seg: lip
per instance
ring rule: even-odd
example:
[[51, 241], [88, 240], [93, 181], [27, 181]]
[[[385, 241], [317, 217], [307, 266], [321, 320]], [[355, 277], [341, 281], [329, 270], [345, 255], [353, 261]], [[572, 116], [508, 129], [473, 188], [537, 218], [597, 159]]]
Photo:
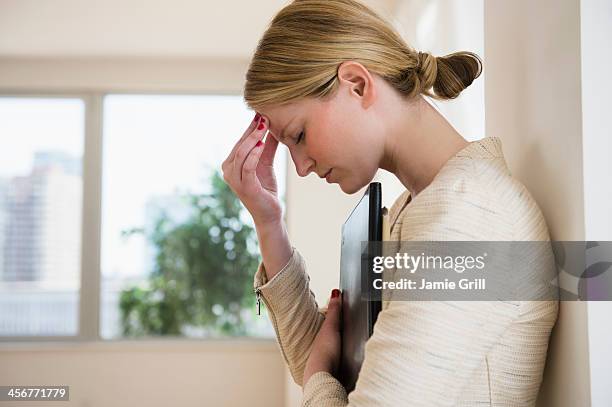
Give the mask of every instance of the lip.
[[330, 175], [333, 169], [333, 168], [331, 169], [326, 173], [324, 177], [325, 177], [326, 180], [329, 184], [330, 180]]
[[320, 178], [322, 179], [326, 177], [331, 171], [331, 169], [329, 170], [325, 173], [322, 175], [317, 174], [319, 177]]

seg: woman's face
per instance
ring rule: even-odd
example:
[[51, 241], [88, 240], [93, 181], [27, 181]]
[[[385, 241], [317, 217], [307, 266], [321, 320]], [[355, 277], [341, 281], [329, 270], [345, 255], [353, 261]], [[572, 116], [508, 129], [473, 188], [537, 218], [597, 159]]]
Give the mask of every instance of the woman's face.
[[269, 121], [270, 134], [288, 147], [291, 156], [298, 174], [303, 177], [312, 172], [323, 178], [327, 175], [328, 182], [337, 183], [344, 192], [350, 194], [357, 192], [372, 180], [377, 170], [383, 147], [380, 138], [374, 137], [378, 130], [371, 112], [363, 108], [359, 98], [352, 97], [347, 89], [341, 86], [334, 96], [326, 100], [307, 98], [288, 104], [259, 110]]

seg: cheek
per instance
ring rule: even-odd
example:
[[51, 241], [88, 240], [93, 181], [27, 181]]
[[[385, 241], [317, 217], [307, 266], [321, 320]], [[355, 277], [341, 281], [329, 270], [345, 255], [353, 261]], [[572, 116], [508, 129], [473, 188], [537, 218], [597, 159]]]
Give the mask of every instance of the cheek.
[[372, 135], [370, 130], [358, 120], [363, 117], [364, 111], [354, 111], [355, 105], [349, 101], [333, 100], [319, 105], [313, 115], [310, 128], [313, 135], [313, 140], [309, 148], [311, 156], [323, 167], [337, 167], [337, 175], [342, 185], [345, 177], [347, 182], [357, 188], [368, 183], [372, 179], [378, 168], [378, 164], [375, 151], [370, 143]]
[[317, 110], [312, 121], [311, 131], [314, 139], [312, 143], [312, 153], [317, 156], [328, 165], [332, 166], [337, 165], [345, 165], [355, 159], [355, 153], [351, 147], [355, 140], [355, 130], [348, 114], [339, 109], [331, 102], [321, 105]]
[[340, 152], [339, 145], [339, 133], [337, 123], [333, 120], [333, 116], [328, 112], [323, 110], [319, 110], [313, 119], [312, 123], [309, 127], [310, 138], [307, 139], [308, 150], [312, 157], [316, 160], [327, 166], [332, 166], [338, 161]]

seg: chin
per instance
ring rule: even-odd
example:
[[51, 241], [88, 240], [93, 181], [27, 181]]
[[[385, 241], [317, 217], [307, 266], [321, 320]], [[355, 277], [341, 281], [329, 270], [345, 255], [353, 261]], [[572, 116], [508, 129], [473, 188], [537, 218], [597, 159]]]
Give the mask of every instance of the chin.
[[351, 195], [360, 191], [366, 186], [369, 185], [370, 181], [369, 181], [364, 184], [361, 182], [347, 183], [345, 179], [343, 183], [341, 180], [338, 184], [341, 190], [345, 193]]

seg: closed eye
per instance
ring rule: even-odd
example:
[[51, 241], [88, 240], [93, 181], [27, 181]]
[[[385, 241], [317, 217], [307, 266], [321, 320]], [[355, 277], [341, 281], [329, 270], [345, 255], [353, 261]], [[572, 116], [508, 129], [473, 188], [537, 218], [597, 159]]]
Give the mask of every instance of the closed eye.
[[302, 140], [304, 137], [304, 133], [302, 130], [299, 135], [297, 139], [296, 144], [299, 144]]

